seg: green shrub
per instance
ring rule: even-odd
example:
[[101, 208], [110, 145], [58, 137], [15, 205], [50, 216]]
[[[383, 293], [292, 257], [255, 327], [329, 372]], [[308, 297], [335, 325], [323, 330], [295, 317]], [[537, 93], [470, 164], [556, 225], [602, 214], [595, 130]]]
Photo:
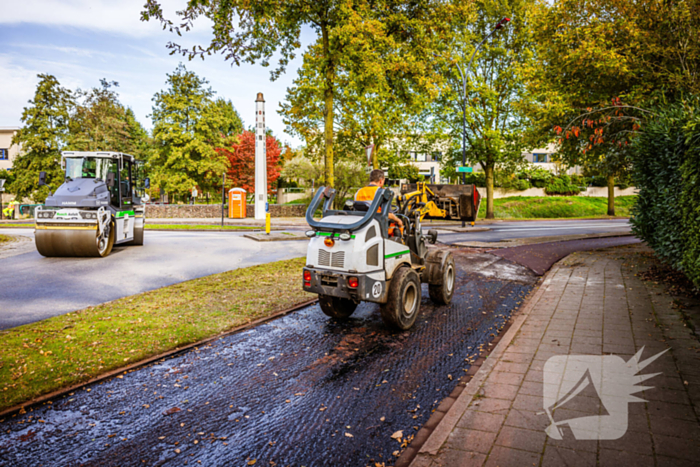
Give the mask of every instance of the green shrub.
[[550, 171], [541, 167], [530, 167], [523, 170], [517, 174], [517, 177], [521, 179], [526, 179], [530, 181], [531, 186], [539, 188], [544, 188], [554, 176]]
[[[474, 172], [465, 174], [465, 184], [473, 184], [479, 187], [486, 187], [486, 181], [484, 172]], [[461, 174], [457, 174], [459, 175], [459, 180], [461, 180]]]
[[554, 177], [550, 179], [549, 183], [545, 186], [545, 192], [549, 195], [560, 195], [569, 196], [578, 194], [581, 191], [579, 186], [573, 185], [569, 176], [567, 175], [563, 175], [559, 177]]
[[516, 189], [522, 191], [526, 190], [532, 187], [532, 186], [529, 180], [519, 179], [515, 182], [514, 187]]
[[690, 103], [686, 102], [669, 105], [657, 109], [655, 116], [647, 121], [632, 146], [634, 157], [633, 180], [639, 191], [638, 201], [633, 211], [632, 225], [634, 233], [654, 249], [658, 257], [674, 268], [683, 271], [696, 286], [700, 287], [700, 137], [698, 133], [700, 126], [699, 99], [693, 99]]

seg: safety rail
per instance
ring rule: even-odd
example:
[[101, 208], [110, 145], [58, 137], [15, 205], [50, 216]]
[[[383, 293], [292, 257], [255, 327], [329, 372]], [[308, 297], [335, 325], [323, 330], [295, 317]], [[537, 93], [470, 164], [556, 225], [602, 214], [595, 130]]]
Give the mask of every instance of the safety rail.
[[378, 189], [372, 202], [368, 210], [364, 214], [361, 219], [354, 223], [350, 224], [341, 224], [318, 221], [312, 218], [320, 204], [322, 199], [324, 200], [322, 211], [323, 218], [329, 215], [348, 215], [359, 216], [359, 213], [343, 211], [335, 211], [330, 209], [336, 194], [335, 189], [328, 187], [320, 187], [311, 202], [306, 213], [306, 220], [309, 225], [316, 230], [320, 230], [334, 232], [359, 230], [367, 225], [373, 218], [380, 208], [383, 216], [386, 218], [394, 193], [387, 189]]

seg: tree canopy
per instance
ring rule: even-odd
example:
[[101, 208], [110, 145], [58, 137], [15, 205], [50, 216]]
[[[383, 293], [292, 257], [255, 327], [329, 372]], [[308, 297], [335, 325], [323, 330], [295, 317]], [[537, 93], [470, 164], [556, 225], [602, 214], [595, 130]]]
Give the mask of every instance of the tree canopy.
[[[387, 1], [368, 1], [348, 2], [337, 0], [270, 0], [255, 2], [244, 0], [214, 0], [206, 2], [189, 2], [187, 8], [179, 12], [179, 23], [164, 17], [159, 0], [147, 0], [141, 20], [157, 19], [169, 31], [179, 34], [192, 28], [196, 19], [202, 15], [213, 22], [213, 38], [205, 48], [198, 44], [189, 49], [172, 42], [167, 45], [173, 52], [191, 58], [219, 53], [236, 64], [260, 62], [267, 67], [274, 56], [278, 57], [278, 65], [271, 73], [273, 80], [282, 73], [301, 45], [300, 36], [303, 27], [308, 26], [318, 35], [304, 58], [306, 68], [299, 77], [304, 80], [304, 72], [310, 79], [309, 83], [296, 83], [301, 86], [308, 84], [314, 92], [303, 91], [299, 93], [313, 96], [316, 107], [310, 109], [316, 121], [319, 114], [323, 116], [324, 173], [327, 185], [334, 185], [334, 127], [339, 80], [348, 62], [367, 71], [354, 72], [353, 76], [372, 76], [372, 66], [382, 88], [383, 70], [390, 68], [394, 82], [392, 88], [397, 89], [398, 80], [406, 79], [414, 85], [429, 89], [432, 85], [425, 72], [430, 70], [430, 49], [447, 36], [454, 22], [464, 18], [470, 4], [465, 0], [446, 2], [435, 0], [425, 0], [413, 2]], [[374, 96], [367, 94], [365, 99], [385, 99], [386, 95], [381, 94]], [[394, 93], [389, 97], [401, 100], [402, 94]], [[292, 114], [302, 111], [296, 108]]]
[[152, 116], [153, 128], [154, 152], [149, 164], [154, 184], [167, 192], [185, 194], [195, 187], [206, 189], [216, 184], [219, 178], [228, 168], [228, 161], [224, 155], [216, 151], [217, 147], [222, 147], [231, 142], [231, 138], [240, 131], [241, 123], [237, 113], [230, 102], [222, 100], [213, 100], [214, 91], [207, 87], [208, 81], [189, 71], [182, 64], [172, 73], [167, 75], [168, 88], [155, 94]]
[[[230, 186], [243, 188], [248, 193], [255, 193], [255, 132], [248, 130], [241, 133], [235, 142], [225, 147], [217, 148], [217, 152], [225, 156], [229, 162], [229, 168], [227, 174], [227, 182]], [[268, 186], [268, 193], [273, 187], [280, 175], [280, 168], [279, 164], [281, 151], [281, 145], [279, 141], [271, 135], [266, 135], [267, 182]]]
[[[30, 197], [37, 203], [43, 203], [50, 190], [54, 190], [63, 183], [63, 175], [60, 164], [61, 155], [60, 151], [64, 149], [69, 138], [69, 129], [70, 115], [73, 104], [73, 97], [70, 91], [62, 87], [56, 78], [49, 74], [38, 74], [39, 80], [34, 97], [24, 109], [21, 118], [23, 125], [13, 139], [13, 143], [21, 145], [22, 151], [13, 164], [13, 171], [16, 177], [10, 189], [19, 199]], [[45, 171], [47, 186], [38, 187], [38, 179], [40, 171]]]

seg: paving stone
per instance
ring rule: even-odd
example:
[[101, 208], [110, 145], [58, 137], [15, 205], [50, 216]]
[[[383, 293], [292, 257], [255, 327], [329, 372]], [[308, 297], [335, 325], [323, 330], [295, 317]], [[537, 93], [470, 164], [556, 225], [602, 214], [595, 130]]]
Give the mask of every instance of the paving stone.
[[664, 435], [652, 434], [656, 455], [661, 456], [672, 457], [689, 460], [693, 460], [697, 461], [700, 457], [700, 445], [691, 442], [687, 439], [666, 436]]
[[540, 455], [536, 453], [508, 448], [499, 446], [495, 446], [489, 455], [485, 464], [486, 467], [508, 467], [513, 466], [522, 467], [535, 466], [539, 465], [540, 459]]
[[516, 409], [511, 409], [506, 418], [505, 425], [509, 426], [543, 432], [549, 426], [550, 421], [546, 414], [540, 411], [536, 412]]
[[[448, 449], [437, 458], [432, 465], [434, 466], [455, 467], [478, 467], [482, 466], [486, 458], [485, 454], [471, 452], [467, 452], [459, 450]], [[417, 467], [412, 465], [411, 467]]]
[[457, 424], [460, 428], [492, 432], [498, 432], [500, 429], [505, 419], [505, 414], [496, 414], [480, 412], [470, 409], [468, 409]]
[[692, 407], [690, 405], [680, 404], [675, 404], [653, 400], [652, 400], [647, 403], [647, 408], [650, 418], [669, 418], [683, 420], [696, 421], [696, 417]]
[[515, 385], [503, 384], [498, 384], [486, 381], [481, 389], [481, 393], [488, 398], [503, 399], [510, 401], [514, 399], [517, 394], [519, 390], [519, 386]]
[[547, 446], [543, 456], [542, 467], [560, 467], [564, 466], [569, 467], [596, 467], [596, 453], [585, 451], [575, 451], [567, 449], [550, 446]]
[[645, 456], [634, 452], [624, 451], [605, 449], [601, 449], [599, 455], [599, 465], [602, 467], [624, 467], [628, 466], [641, 467], [655, 467], [654, 458], [650, 456]]
[[500, 372], [524, 374], [529, 370], [529, 364], [525, 363], [513, 363], [500, 361], [494, 368], [494, 372]]
[[498, 433], [457, 428], [456, 428], [450, 435], [448, 442], [451, 449], [488, 454], [496, 439]]
[[652, 445], [652, 440], [651, 435], [647, 432], [634, 431], [628, 430], [622, 437], [616, 440], [600, 440], [599, 444], [601, 449], [608, 449], [612, 450], [625, 451], [645, 456], [653, 456]]
[[500, 384], [519, 385], [522, 381], [525, 374], [500, 372], [494, 371], [489, 376], [486, 381], [493, 384]]
[[531, 412], [543, 411], [543, 401], [542, 397], [533, 396], [521, 394], [518, 394], [514, 400], [512, 406], [515, 409], [533, 411]]
[[480, 412], [495, 413], [505, 415], [508, 413], [511, 404], [511, 400], [490, 398], [480, 398], [480, 399], [473, 401], [470, 407], [472, 409]]
[[546, 435], [543, 431], [538, 431], [530, 430], [508, 426], [504, 426], [499, 433], [495, 444], [502, 446], [538, 453], [542, 451], [545, 443]]

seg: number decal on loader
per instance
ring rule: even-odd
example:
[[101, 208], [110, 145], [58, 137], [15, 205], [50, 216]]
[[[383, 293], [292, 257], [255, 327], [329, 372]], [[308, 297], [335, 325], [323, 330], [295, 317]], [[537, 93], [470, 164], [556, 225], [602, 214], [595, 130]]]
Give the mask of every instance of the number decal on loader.
[[379, 298], [381, 294], [382, 290], [382, 286], [381, 282], [375, 282], [372, 288], [372, 296], [375, 298]]

